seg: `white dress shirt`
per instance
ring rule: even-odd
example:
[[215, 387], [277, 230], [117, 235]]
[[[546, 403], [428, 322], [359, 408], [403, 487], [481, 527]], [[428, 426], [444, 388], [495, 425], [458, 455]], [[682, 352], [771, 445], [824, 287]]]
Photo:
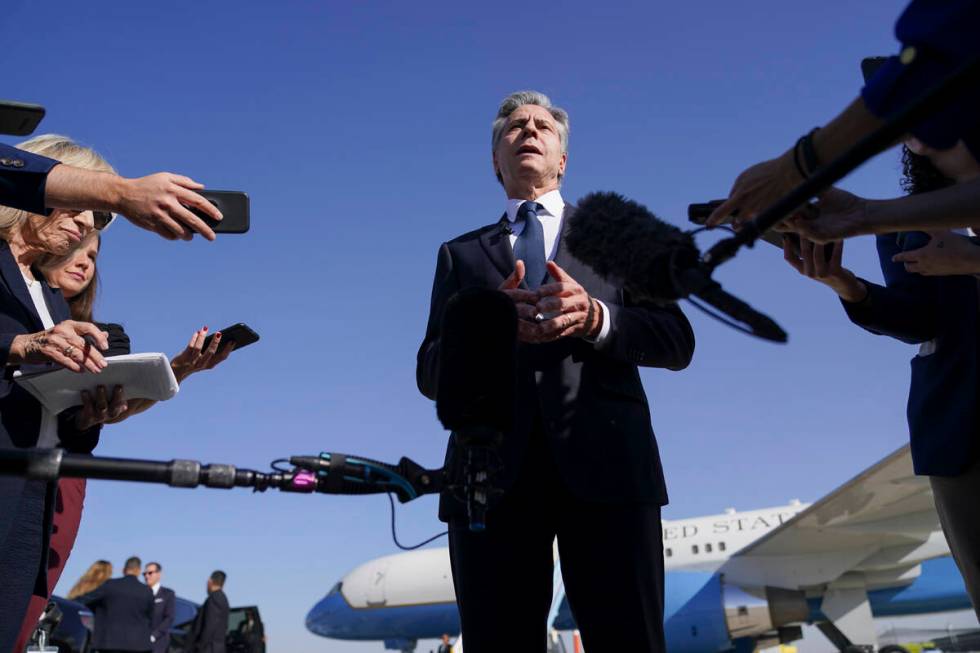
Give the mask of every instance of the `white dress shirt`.
[[[546, 260], [553, 260], [557, 250], [562, 226], [565, 203], [559, 190], [555, 189], [533, 200], [544, 208], [537, 211], [537, 215], [542, 227]], [[509, 241], [513, 249], [519, 235], [524, 231], [525, 223], [516, 221], [519, 208], [527, 200], [519, 199], [508, 199], [506, 206], [506, 217], [509, 223], [510, 230]], [[602, 323], [598, 334], [595, 339], [587, 338], [585, 339], [598, 345], [605, 341], [609, 334], [610, 328], [608, 307], [600, 300], [596, 300], [602, 309]]]
[[[44, 295], [41, 281], [29, 278], [21, 272], [29, 293], [44, 329], [49, 329], [53, 327], [54, 323]], [[37, 446], [44, 448], [52, 448], [58, 446], [59, 440], [57, 416], [42, 405], [41, 410], [41, 420], [40, 431]]]

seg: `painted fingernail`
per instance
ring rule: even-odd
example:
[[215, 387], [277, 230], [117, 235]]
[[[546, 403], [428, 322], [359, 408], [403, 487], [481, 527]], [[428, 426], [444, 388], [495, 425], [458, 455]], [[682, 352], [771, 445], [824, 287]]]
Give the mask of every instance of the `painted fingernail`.
[[205, 325], [202, 330], [205, 331], [207, 331], [209, 326]]
[[215, 334], [215, 340], [219, 340], [222, 336], [221, 332], [220, 331]]

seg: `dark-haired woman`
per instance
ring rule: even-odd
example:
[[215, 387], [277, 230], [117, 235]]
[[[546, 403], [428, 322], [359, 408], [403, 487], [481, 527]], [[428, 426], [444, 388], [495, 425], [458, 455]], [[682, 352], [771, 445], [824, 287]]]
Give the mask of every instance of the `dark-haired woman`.
[[[929, 476], [940, 521], [950, 549], [964, 579], [973, 606], [980, 619], [980, 523], [975, 502], [980, 495], [980, 385], [977, 360], [980, 353], [980, 323], [977, 279], [970, 273], [945, 276], [924, 276], [910, 263], [909, 254], [922, 251], [945, 241], [977, 247], [956, 233], [903, 232], [876, 236], [878, 254], [886, 286], [881, 286], [857, 277], [841, 265], [843, 242], [835, 242], [831, 259], [825, 259], [823, 246], [802, 239], [798, 253], [786, 238], [784, 246], [785, 259], [800, 273], [824, 283], [838, 294], [850, 320], [870, 332], [921, 346], [918, 354], [912, 361], [911, 382], [907, 409], [913, 464], [916, 474]], [[911, 139], [902, 154], [905, 170], [904, 189], [911, 194], [925, 193], [980, 178], [980, 165], [961, 144], [949, 150], [934, 151]], [[848, 200], [844, 191], [834, 190], [834, 201]], [[961, 253], [949, 258], [963, 258]]]

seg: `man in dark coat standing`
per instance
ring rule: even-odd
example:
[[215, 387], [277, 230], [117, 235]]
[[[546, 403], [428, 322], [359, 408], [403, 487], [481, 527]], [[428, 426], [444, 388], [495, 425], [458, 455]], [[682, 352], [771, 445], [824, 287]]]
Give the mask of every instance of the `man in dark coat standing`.
[[111, 579], [93, 591], [75, 599], [93, 609], [95, 626], [92, 649], [100, 653], [120, 651], [135, 652], [151, 652], [150, 625], [153, 614], [153, 592], [138, 580], [142, 564], [138, 557], [131, 557], [126, 561], [121, 578]]
[[153, 616], [151, 622], [151, 640], [153, 653], [166, 653], [168, 649], [170, 640], [170, 631], [173, 626], [175, 617], [175, 592], [171, 589], [162, 586], [162, 566], [157, 562], [148, 562], [143, 573], [145, 583], [150, 588], [154, 595]]
[[198, 613], [192, 626], [186, 649], [188, 653], [225, 653], [225, 640], [227, 633], [229, 613], [229, 604], [226, 596], [222, 590], [227, 576], [223, 571], [217, 570], [212, 573], [207, 582], [208, 597]]
[[[492, 126], [492, 162], [507, 197], [495, 222], [440, 245], [428, 325], [418, 356], [417, 379], [421, 392], [434, 400], [438, 393], [443, 314], [455, 292], [474, 287], [501, 290], [513, 300], [519, 318], [515, 418], [500, 447], [501, 469], [494, 482], [504, 492], [489, 506], [484, 532], [470, 532], [465, 504], [447, 490], [440, 499], [440, 517], [449, 523], [450, 559], [466, 650], [470, 653], [505, 651], [521, 641], [521, 652], [544, 653], [547, 647], [548, 615], [553, 595], [553, 545], [556, 535], [569, 606], [582, 633], [586, 650], [664, 652], [662, 510], [667, 498], [661, 463], [638, 366], [678, 370], [687, 366], [694, 352], [694, 333], [678, 307], [637, 301], [615, 279], [604, 279], [570, 252], [563, 238], [576, 207], [565, 202], [559, 189], [567, 161], [568, 115], [542, 94], [528, 90], [506, 97]], [[454, 434], [447, 447], [446, 470], [460, 470], [464, 458]], [[452, 213], [469, 220], [466, 198], [453, 197]]]

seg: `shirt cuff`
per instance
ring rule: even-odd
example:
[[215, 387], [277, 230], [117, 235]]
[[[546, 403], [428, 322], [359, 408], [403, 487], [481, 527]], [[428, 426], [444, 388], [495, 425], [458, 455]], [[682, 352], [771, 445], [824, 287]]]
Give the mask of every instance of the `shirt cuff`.
[[598, 346], [601, 346], [608, 338], [611, 328], [610, 324], [609, 311], [606, 305], [600, 300], [596, 299], [597, 305], [598, 303], [602, 310], [602, 323], [599, 332], [595, 338], [586, 337], [585, 340]]

